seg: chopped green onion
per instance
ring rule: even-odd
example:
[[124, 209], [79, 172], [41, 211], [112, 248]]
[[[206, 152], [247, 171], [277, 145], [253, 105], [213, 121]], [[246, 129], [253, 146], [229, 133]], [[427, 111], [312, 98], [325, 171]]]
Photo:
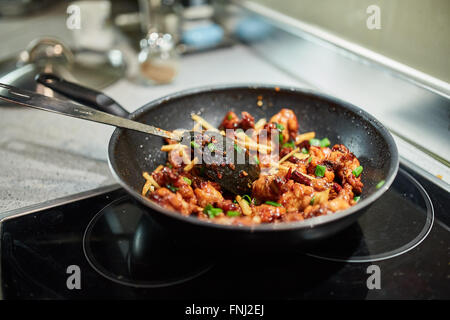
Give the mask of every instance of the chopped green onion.
[[276, 202], [270, 201], [266, 201], [265, 203], [269, 205], [271, 205], [277, 207], [281, 207], [282, 205]]
[[227, 211], [227, 216], [233, 217], [241, 215], [240, 214], [240, 212], [236, 211]]
[[286, 128], [281, 124], [275, 123], [276, 128], [280, 131], [280, 132], [284, 130]]
[[213, 143], [209, 143], [207, 146], [210, 151], [210, 152], [214, 152], [215, 150], [215, 145]]
[[323, 177], [325, 173], [326, 169], [326, 167], [321, 165], [317, 165], [315, 171], [315, 175], [319, 177]]
[[289, 141], [289, 142], [284, 143], [282, 147], [284, 148], [288, 147], [289, 148], [293, 148], [291, 149], [295, 148], [295, 145], [293, 141]]
[[255, 154], [254, 159], [256, 164], [259, 165], [260, 163], [260, 162], [257, 156]]
[[301, 151], [303, 154], [307, 154], [310, 152], [305, 148], [303, 147], [301, 150]]
[[175, 193], [178, 189], [178, 188], [173, 186], [169, 184], [167, 186], [168, 189]]
[[233, 118], [231, 114], [230, 113], [227, 117], [228, 120], [232, 120], [232, 118]]
[[363, 167], [362, 166], [358, 166], [357, 168], [352, 171], [354, 176], [357, 177], [362, 173], [363, 169]]
[[190, 185], [192, 184], [192, 180], [186, 177], [183, 177], [183, 180]]
[[223, 211], [221, 208], [215, 208], [210, 204], [208, 204], [204, 209], [204, 213], [208, 214], [209, 218], [213, 218], [215, 217]]
[[309, 163], [311, 163], [312, 159], [312, 157], [309, 157], [308, 162]]
[[190, 145], [194, 148], [198, 148], [201, 146], [199, 145], [194, 141], [191, 141]]
[[216, 216], [220, 213], [224, 211], [220, 208], [213, 208], [209, 211], [213, 212], [211, 213], [215, 215], [213, 216]]
[[360, 196], [355, 196], [354, 199], [355, 202], [358, 202], [360, 200]]
[[320, 146], [323, 147], [327, 147], [331, 144], [329, 139], [327, 138], [322, 138], [324, 139], [320, 140]]
[[244, 195], [243, 194], [242, 199], [246, 200], [250, 205], [252, 202], [252, 200], [250, 196], [248, 195]]
[[168, 167], [171, 169], [173, 168], [172, 164], [168, 163], [167, 166]]
[[382, 180], [376, 185], [376, 189], [378, 189], [382, 187], [384, 185], [385, 181], [386, 180]]
[[234, 148], [238, 153], [242, 152], [242, 148], [236, 144], [234, 144]]
[[310, 205], [314, 205], [315, 200], [315, 196], [313, 196], [310, 202]]
[[310, 145], [315, 146], [320, 146], [321, 142], [319, 139], [313, 139], [315, 138], [309, 140]]

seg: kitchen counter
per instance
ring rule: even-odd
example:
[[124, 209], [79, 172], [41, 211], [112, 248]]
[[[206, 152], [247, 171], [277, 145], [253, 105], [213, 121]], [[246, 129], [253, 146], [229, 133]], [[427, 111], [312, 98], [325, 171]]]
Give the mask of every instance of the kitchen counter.
[[[416, 122], [426, 118], [428, 129], [434, 121], [419, 114], [423, 108], [412, 111], [408, 109], [406, 113], [415, 115], [407, 117], [389, 111], [392, 104], [398, 104], [396, 99], [403, 99], [403, 94], [379, 95], [380, 103], [365, 104], [360, 98], [373, 91], [376, 86], [387, 81], [387, 74], [375, 68], [370, 69], [368, 75], [378, 70], [379, 78], [373, 81], [371, 90], [356, 90], [345, 81], [332, 82], [334, 76], [343, 80], [341, 70], [334, 70], [338, 67], [350, 70], [353, 77], [368, 66], [350, 58], [353, 65], [341, 64], [334, 50], [324, 45], [320, 51], [308, 50], [310, 43], [303, 43], [300, 48], [295, 47], [296, 43], [291, 37], [282, 37], [277, 33], [277, 46], [273, 46], [273, 41], [265, 48], [264, 43], [249, 47], [242, 45], [201, 53], [182, 56], [179, 74], [173, 84], [157, 86], [141, 86], [124, 78], [103, 90], [131, 112], [148, 102], [176, 91], [207, 85], [231, 83], [266, 83], [290, 86], [314, 88], [354, 103], [377, 117], [386, 125], [390, 124], [397, 132], [418, 130], [419, 126]], [[107, 147], [110, 136], [114, 129], [105, 125], [85, 121], [27, 108], [2, 106], [0, 120], [0, 213], [18, 208], [51, 200], [115, 183], [107, 164]], [[0, 59], [22, 49], [33, 38], [58, 31], [58, 37], [70, 44], [70, 33], [64, 26], [64, 14], [51, 13], [44, 17], [31, 17], [26, 22], [14, 23], [4, 19], [0, 24], [2, 46], [0, 50]], [[398, 136], [394, 135], [403, 163], [418, 171], [448, 191], [450, 183], [450, 168], [421, 151]], [[433, 106], [433, 115], [440, 128], [447, 118], [448, 110], [445, 105]], [[322, 74], [315, 71], [317, 64], [313, 58], [318, 56], [329, 63], [323, 66]], [[360, 82], [371, 80], [371, 76], [359, 77]], [[21, 37], [7, 37], [12, 31]], [[440, 145], [431, 139], [430, 144]]]
[[[2, 107], [0, 121], [0, 212], [7, 211], [115, 183], [107, 164], [107, 147], [110, 136], [114, 129], [108, 126], [32, 109], [12, 106]], [[272, 66], [256, 55], [248, 48], [241, 44], [230, 48], [183, 56], [181, 62], [179, 75], [172, 84], [146, 87], [135, 84], [125, 79], [119, 81], [104, 90], [109, 95], [131, 112], [150, 101], [170, 93], [199, 86], [229, 83], [268, 83], [301, 87], [301, 82]]]

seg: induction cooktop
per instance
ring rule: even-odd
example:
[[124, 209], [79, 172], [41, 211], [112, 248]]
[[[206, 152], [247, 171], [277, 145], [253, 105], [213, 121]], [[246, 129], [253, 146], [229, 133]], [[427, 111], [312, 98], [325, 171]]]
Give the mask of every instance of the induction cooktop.
[[286, 300], [309, 299], [450, 299], [450, 232], [449, 193], [402, 165], [391, 188], [355, 223], [343, 231], [312, 246], [280, 252], [242, 252], [226, 255], [179, 248], [170, 238], [164, 228], [151, 218], [147, 211], [118, 186], [76, 196], [56, 205], [27, 208], [2, 220], [1, 226], [1, 298], [6, 299], [89, 299], [93, 298], [178, 300], [207, 299], [269, 299]]

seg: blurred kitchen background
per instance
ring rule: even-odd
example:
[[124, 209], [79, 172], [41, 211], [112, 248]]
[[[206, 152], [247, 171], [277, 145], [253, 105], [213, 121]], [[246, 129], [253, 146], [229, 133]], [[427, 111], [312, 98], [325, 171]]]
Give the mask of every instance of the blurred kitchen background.
[[[94, 0], [90, 1], [0, 0], [0, 82], [60, 97], [34, 81], [34, 76], [41, 71], [52, 72], [64, 78], [105, 92], [130, 111], [166, 94], [198, 86], [228, 83], [261, 83], [314, 89], [353, 103], [371, 113], [390, 129], [396, 140], [403, 164], [413, 169], [448, 191], [450, 180], [450, 83], [450, 0], [299, 0], [293, 1], [279, 0], [228, 1], [224, 0]], [[61, 197], [115, 183], [106, 164], [108, 139], [114, 128], [40, 111], [0, 103], [0, 212]]]

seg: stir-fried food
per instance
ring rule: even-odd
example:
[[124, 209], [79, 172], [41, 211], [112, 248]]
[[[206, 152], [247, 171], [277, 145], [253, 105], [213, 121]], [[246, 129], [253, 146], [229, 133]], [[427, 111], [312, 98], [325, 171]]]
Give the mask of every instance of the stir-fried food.
[[[216, 132], [234, 141], [234, 149], [246, 151], [261, 169], [259, 176], [252, 184], [248, 194], [232, 194], [215, 182], [206, 177], [199, 163], [198, 157], [194, 157], [191, 148], [170, 139], [160, 150], [168, 152], [168, 162], [164, 165], [160, 165], [151, 173], [144, 172], [145, 183], [142, 190], [144, 196], [164, 207], [178, 212], [183, 215], [194, 215], [200, 219], [222, 224], [245, 225], [297, 221], [346, 209], [358, 202], [363, 186], [361, 179], [363, 169], [355, 155], [345, 146], [341, 144], [332, 145], [327, 137], [316, 137], [315, 132], [307, 132], [299, 133], [299, 123], [293, 111], [289, 109], [283, 109], [268, 120], [264, 119], [255, 120], [248, 112], [242, 112], [240, 116], [231, 111], [226, 114], [218, 128], [216, 128], [197, 115], [192, 115], [195, 122], [194, 131], [201, 132], [205, 129]], [[199, 142], [191, 141], [192, 148], [208, 148], [213, 155], [216, 150], [215, 139]], [[246, 175], [244, 170], [240, 175]]]

